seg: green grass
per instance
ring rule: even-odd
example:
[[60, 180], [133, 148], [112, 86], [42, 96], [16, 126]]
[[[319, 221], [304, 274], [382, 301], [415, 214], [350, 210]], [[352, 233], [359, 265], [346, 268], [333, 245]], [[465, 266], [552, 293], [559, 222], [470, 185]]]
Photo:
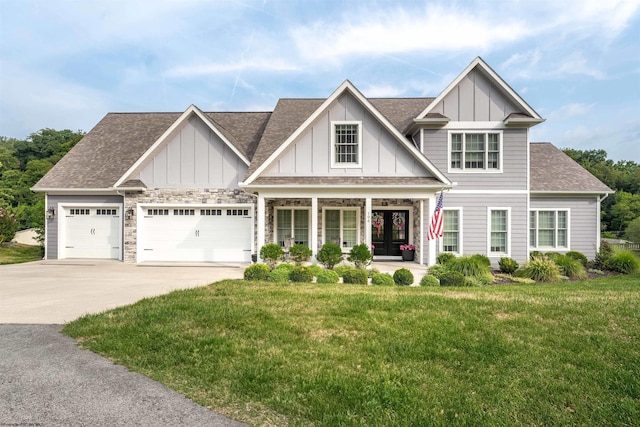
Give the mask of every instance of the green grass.
[[223, 281], [204, 287], [172, 293], [97, 315], [89, 315], [66, 325], [63, 332], [79, 340], [81, 345], [162, 383], [205, 406], [252, 425], [335, 426], [516, 425], [639, 425], [640, 413], [640, 274], [558, 284], [514, 285], [456, 289], [317, 284], [283, 285], [265, 282]]
[[42, 259], [42, 250], [40, 246], [34, 246], [18, 244], [7, 245], [3, 244], [0, 247], [0, 265], [7, 264], [13, 264], [36, 261]]

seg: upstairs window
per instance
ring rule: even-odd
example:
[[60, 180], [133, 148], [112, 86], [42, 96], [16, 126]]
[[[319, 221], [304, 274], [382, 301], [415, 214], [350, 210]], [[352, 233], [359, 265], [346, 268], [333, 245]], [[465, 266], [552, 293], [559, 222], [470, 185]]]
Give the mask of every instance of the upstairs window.
[[333, 122], [332, 145], [332, 167], [361, 167], [361, 122]]
[[452, 132], [450, 135], [450, 170], [473, 171], [492, 171], [496, 172], [501, 170], [501, 133], [497, 132]]

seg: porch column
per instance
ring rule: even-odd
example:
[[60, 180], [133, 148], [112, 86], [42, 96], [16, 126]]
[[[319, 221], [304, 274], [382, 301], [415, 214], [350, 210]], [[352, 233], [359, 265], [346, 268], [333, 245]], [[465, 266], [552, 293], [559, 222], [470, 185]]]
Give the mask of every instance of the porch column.
[[257, 245], [256, 252], [258, 256], [258, 262], [262, 261], [259, 254], [260, 250], [265, 243], [265, 225], [266, 221], [265, 208], [265, 201], [264, 196], [258, 194], [257, 205]]
[[311, 198], [311, 239], [312, 261], [315, 263], [318, 250], [318, 199], [316, 195]]
[[371, 248], [372, 241], [371, 230], [372, 224], [371, 226], [372, 197], [366, 197], [365, 200], [365, 242], [368, 248]]
[[[432, 240], [428, 240], [428, 245], [429, 251], [428, 256], [427, 265], [431, 266], [436, 264], [437, 251], [437, 247], [438, 239], [434, 239]], [[429, 206], [427, 211], [428, 213], [427, 217], [428, 221], [427, 224], [428, 228], [430, 224], [432, 219], [433, 212], [435, 208], [436, 202], [436, 194], [429, 196]], [[423, 236], [423, 240], [427, 238], [426, 232]]]
[[425, 251], [426, 247], [425, 244], [426, 236], [424, 226], [424, 200], [420, 200], [420, 214], [419, 212], [420, 218], [419, 226], [420, 246], [420, 255], [419, 264], [424, 266], [425, 255]]

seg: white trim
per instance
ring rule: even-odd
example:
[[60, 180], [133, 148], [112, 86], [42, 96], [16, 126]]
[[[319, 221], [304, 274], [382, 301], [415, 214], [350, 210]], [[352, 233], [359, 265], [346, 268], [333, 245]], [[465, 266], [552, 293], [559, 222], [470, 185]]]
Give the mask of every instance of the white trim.
[[[448, 137], [447, 160], [447, 172], [451, 174], [467, 174], [471, 173], [494, 174], [503, 174], [503, 157], [504, 152], [503, 145], [503, 130], [482, 132], [476, 131], [469, 131], [459, 130], [461, 131], [448, 130]], [[485, 147], [483, 160], [486, 168], [464, 168], [465, 157], [466, 134], [485, 134]], [[491, 169], [487, 168], [488, 164], [489, 142], [488, 139], [488, 134], [495, 134], [499, 135], [499, 167], [496, 169]], [[461, 169], [455, 169], [451, 167], [452, 139], [452, 134], [462, 134], [462, 146]]]
[[[362, 144], [363, 136], [362, 138], [363, 130], [362, 121], [353, 120], [351, 121], [331, 121], [330, 150], [329, 157], [330, 155], [330, 167], [333, 169], [339, 169], [362, 168]], [[336, 153], [335, 149], [336, 137], [336, 125], [357, 125], [357, 133], [358, 139], [357, 154], [358, 162], [354, 163], [340, 163], [336, 162]]]
[[180, 128], [186, 124], [192, 115], [196, 115], [239, 157], [249, 167], [250, 161], [223, 135], [203, 112], [199, 108], [192, 104], [145, 152], [116, 182], [112, 187], [118, 187], [124, 182], [149, 158], [158, 150], [160, 146], [167, 142]]
[[[533, 208], [528, 211], [527, 220], [527, 229], [528, 249], [542, 251], [571, 251], [571, 208]], [[539, 212], [554, 212], [554, 236], [555, 246], [539, 246], [539, 238], [538, 215]], [[558, 246], [558, 219], [557, 212], [566, 212], [567, 214], [566, 220], [567, 246]], [[531, 222], [531, 212], [536, 212], [536, 245], [532, 247], [530, 240]]]
[[[443, 211], [458, 211], [458, 252], [447, 252], [455, 255], [460, 256], [464, 254], [463, 245], [463, 207], [443, 207]], [[443, 237], [438, 239], [439, 245], [439, 250], [441, 253], [444, 252], [444, 223], [443, 225]]]
[[487, 131], [504, 130], [505, 128], [504, 123], [501, 121], [455, 121], [449, 123], [441, 128], [451, 130], [489, 130]]
[[[526, 130], [527, 157], [526, 180], [527, 195], [526, 204], [527, 214], [531, 207], [530, 182], [530, 166], [531, 154], [530, 150], [531, 146], [530, 141], [530, 131], [528, 127]], [[524, 259], [529, 259], [530, 253], [529, 246], [530, 248], [530, 236], [528, 231], [526, 234], [526, 258]]]
[[[279, 211], [289, 211], [300, 210], [307, 211], [308, 217], [308, 234], [306, 239], [309, 243], [309, 248], [311, 245], [311, 237], [312, 233], [311, 226], [311, 207], [307, 206], [274, 206], [273, 233], [273, 243], [279, 243], [277, 239], [277, 231], [278, 233], [277, 221], [278, 217], [277, 216]], [[296, 238], [295, 233], [295, 217], [292, 211], [291, 222], [291, 234], [294, 239]]]
[[420, 253], [420, 259], [419, 261], [420, 265], [424, 265], [424, 254], [426, 249], [428, 245], [425, 245], [424, 221], [424, 200], [419, 200], [419, 211], [420, 219], [419, 223]]
[[467, 194], [478, 195], [482, 194], [487, 195], [493, 194], [494, 195], [525, 195], [529, 194], [527, 190], [466, 190], [452, 189], [448, 191], [448, 194]]
[[478, 67], [500, 88], [512, 101], [521, 107], [534, 119], [542, 119], [533, 108], [532, 108], [494, 71], [489, 66], [482, 58], [478, 56], [438, 95], [434, 101], [429, 104], [423, 112], [418, 115], [417, 119], [422, 119], [438, 105], [472, 70]]
[[[511, 238], [512, 234], [511, 225], [511, 207], [487, 207], [487, 241], [486, 252], [488, 257], [511, 257]], [[503, 253], [501, 252], [491, 252], [491, 211], [507, 211], [507, 251]]]
[[348, 92], [358, 100], [365, 108], [370, 113], [395, 137], [397, 141], [404, 145], [421, 164], [446, 186], [451, 185], [451, 181], [437, 168], [405, 137], [361, 94], [349, 80], [345, 80], [322, 104], [317, 110], [313, 113], [267, 158], [247, 179], [241, 186], [246, 186], [250, 184], [266, 170], [303, 132], [307, 130], [320, 115], [326, 112], [331, 104], [335, 101], [344, 93]]
[[317, 261], [316, 258], [318, 250], [318, 197], [311, 197], [311, 228], [312, 232], [311, 237], [311, 249], [313, 254], [313, 258], [314, 262]]
[[616, 192], [614, 191], [599, 192], [595, 191], [530, 191], [531, 196], [548, 195], [578, 196], [593, 195], [597, 196], [613, 194]]
[[[344, 243], [343, 228], [343, 212], [348, 211], [356, 211], [356, 244], [361, 244], [361, 235], [360, 216], [362, 207], [358, 206], [352, 207], [330, 206], [323, 206], [322, 211], [322, 244], [326, 243], [326, 210], [336, 210], [340, 211], [340, 240]], [[352, 247], [346, 247], [341, 244], [340, 245], [343, 252], [349, 252]]]

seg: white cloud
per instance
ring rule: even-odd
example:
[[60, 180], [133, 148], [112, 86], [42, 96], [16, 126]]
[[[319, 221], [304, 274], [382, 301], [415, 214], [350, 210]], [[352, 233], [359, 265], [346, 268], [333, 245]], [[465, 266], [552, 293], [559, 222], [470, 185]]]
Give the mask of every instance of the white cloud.
[[278, 72], [287, 71], [300, 71], [299, 67], [289, 62], [282, 60], [274, 59], [276, 60], [259, 60], [241, 61], [222, 63], [211, 62], [187, 65], [181, 65], [171, 68], [164, 73], [166, 77], [194, 77], [215, 74], [232, 73], [246, 71], [259, 71], [266, 72], [273, 71]]

